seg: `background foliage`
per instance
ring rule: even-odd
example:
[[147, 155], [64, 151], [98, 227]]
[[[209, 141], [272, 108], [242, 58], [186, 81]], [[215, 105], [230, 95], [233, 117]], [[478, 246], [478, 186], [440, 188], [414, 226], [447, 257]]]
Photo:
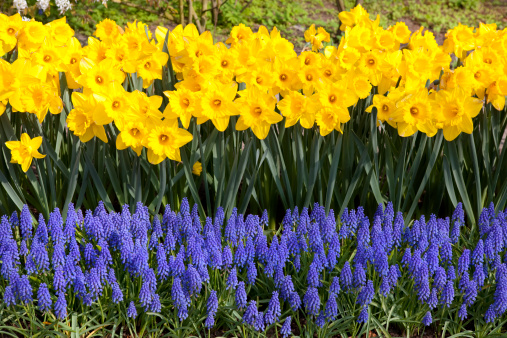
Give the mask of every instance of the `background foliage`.
[[[333, 32], [332, 37], [337, 39], [339, 24], [337, 17], [340, 10], [348, 10], [356, 5], [356, 0], [343, 0], [344, 9], [339, 8], [340, 0], [302, 0], [292, 1], [270, 0], [222, 0], [215, 33], [225, 37], [233, 26], [242, 23], [248, 26], [265, 25], [269, 28], [275, 26], [295, 44], [302, 47], [304, 43], [303, 35], [304, 29], [314, 23], [325, 28], [329, 32]], [[408, 23], [413, 31], [422, 25], [436, 33], [438, 39], [443, 40], [444, 32], [460, 23], [471, 26], [478, 26], [479, 22], [497, 23], [500, 29], [506, 26], [507, 6], [503, 0], [440, 0], [436, 1], [422, 0], [363, 0], [362, 4], [368, 12], [381, 14], [381, 25], [386, 27], [402, 20]], [[154, 0], [109, 0], [106, 8], [102, 3], [91, 0], [81, 0], [76, 2], [72, 1], [73, 9], [66, 14], [68, 22], [80, 37], [90, 36], [95, 29], [95, 25], [105, 18], [110, 18], [122, 26], [137, 19], [153, 27], [160, 25], [171, 27], [179, 23], [179, 0], [158, 1]], [[49, 22], [61, 16], [55, 6], [51, 6], [51, 11], [46, 13], [32, 12], [38, 21]], [[0, 3], [0, 11], [7, 14], [14, 14], [11, 0]], [[215, 29], [211, 11], [207, 11], [207, 30]], [[193, 0], [194, 6], [198, 12], [201, 1]], [[184, 5], [184, 17], [188, 19], [188, 5]], [[37, 0], [28, 0], [28, 5], [34, 5]]]

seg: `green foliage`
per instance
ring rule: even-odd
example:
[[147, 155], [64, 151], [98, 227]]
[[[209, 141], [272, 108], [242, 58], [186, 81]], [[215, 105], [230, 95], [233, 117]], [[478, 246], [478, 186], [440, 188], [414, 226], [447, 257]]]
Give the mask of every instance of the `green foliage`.
[[226, 31], [240, 23], [250, 26], [266, 25], [269, 28], [276, 27], [283, 32], [290, 33], [292, 26], [300, 26], [305, 29], [312, 24], [319, 26], [323, 26], [326, 30], [333, 32], [339, 28], [337, 17], [338, 11], [324, 4], [322, 0], [292, 1], [268, 0], [263, 1], [257, 0], [243, 0], [239, 1], [229, 1], [225, 3], [221, 9], [222, 11], [219, 21], [219, 26]]
[[[380, 23], [384, 27], [395, 24], [398, 21], [409, 21], [416, 25], [421, 25], [437, 33], [445, 33], [449, 28], [457, 26], [459, 22], [465, 25], [477, 27], [480, 22], [487, 23], [497, 23], [499, 28], [505, 27], [504, 16], [507, 14], [505, 8], [498, 6], [491, 2], [476, 0], [463, 0], [409, 1], [396, 0], [390, 1], [383, 1], [365, 0], [364, 5], [365, 9], [370, 13], [381, 13], [381, 18]], [[349, 2], [347, 8], [351, 8], [354, 4]]]

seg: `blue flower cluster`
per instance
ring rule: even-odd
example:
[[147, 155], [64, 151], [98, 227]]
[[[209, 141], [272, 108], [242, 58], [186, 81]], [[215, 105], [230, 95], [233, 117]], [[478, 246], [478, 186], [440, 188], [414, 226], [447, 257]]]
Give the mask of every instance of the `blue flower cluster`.
[[[167, 206], [162, 216], [151, 217], [147, 207], [139, 203], [133, 214], [126, 204], [119, 213], [106, 211], [102, 203], [93, 211], [80, 212], [71, 203], [64, 221], [58, 208], [52, 212], [47, 222], [40, 215], [36, 230], [26, 205], [19, 215], [2, 216], [0, 222], [0, 281], [4, 280], [3, 301], [7, 307], [35, 302], [42, 313], [52, 311], [60, 319], [64, 319], [72, 309], [67, 309], [69, 302], [91, 306], [107, 293], [113, 303], [125, 302], [126, 316], [136, 319], [139, 309], [151, 312], [162, 312], [163, 308], [159, 293], [163, 284], [169, 285], [171, 300], [181, 322], [187, 318], [194, 300], [203, 292], [207, 294], [205, 327], [213, 328], [222, 301], [219, 295], [232, 293], [237, 308], [243, 315], [243, 322], [261, 332], [274, 323], [283, 323], [281, 334], [285, 337], [291, 334], [291, 316], [282, 319], [282, 313], [304, 311], [321, 327], [339, 318], [338, 299], [340, 294], [353, 294], [358, 306], [357, 322], [368, 322], [370, 305], [376, 297], [385, 297], [394, 292], [401, 278], [411, 278], [418, 301], [429, 309], [421, 321], [425, 326], [432, 323], [431, 311], [438, 307], [449, 307], [460, 301], [458, 315], [463, 320], [467, 318], [467, 309], [474, 304], [480, 291], [486, 286], [495, 290], [493, 300], [484, 316], [489, 323], [507, 312], [507, 265], [501, 261], [507, 247], [507, 212], [495, 213], [493, 206], [483, 209], [479, 225], [480, 238], [474, 248], [464, 249], [456, 247], [464, 221], [464, 213], [460, 203], [451, 218], [438, 219], [432, 214], [427, 222], [423, 216], [407, 227], [401, 213], [395, 214], [391, 203], [377, 209], [371, 223], [361, 207], [342, 213], [339, 224], [332, 210], [326, 215], [324, 207], [315, 204], [311, 211], [306, 208], [286, 211], [279, 237], [267, 231], [268, 214], [243, 216], [235, 209], [227, 220], [221, 207], [214, 217], [201, 222], [195, 204], [192, 209], [184, 198], [178, 213]], [[272, 280], [274, 287], [270, 299], [261, 305], [256, 302], [257, 295], [249, 294], [259, 276]], [[121, 285], [115, 275], [124, 271], [141, 281], [139, 294], [126, 296], [127, 285]], [[210, 274], [215, 269], [226, 275], [225, 292], [213, 284]], [[307, 282], [303, 288], [294, 284], [294, 277]], [[36, 273], [46, 278], [31, 278]]]

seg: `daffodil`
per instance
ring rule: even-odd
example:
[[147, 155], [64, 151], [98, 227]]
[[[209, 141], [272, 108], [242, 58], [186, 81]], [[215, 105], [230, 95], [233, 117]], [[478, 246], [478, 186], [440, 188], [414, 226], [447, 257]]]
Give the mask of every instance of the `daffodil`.
[[19, 48], [30, 52], [35, 50], [41, 46], [45, 39], [47, 35], [47, 28], [43, 24], [32, 19], [31, 21], [25, 23], [19, 33], [18, 38], [18, 44]]
[[346, 108], [352, 106], [356, 104], [358, 100], [358, 96], [351, 89], [347, 88], [347, 84], [346, 81], [337, 82], [330, 85], [323, 86], [316, 95], [319, 105], [338, 109], [342, 107]]
[[91, 59], [82, 58], [80, 65], [80, 70], [82, 74], [76, 81], [95, 93], [105, 93], [109, 91], [111, 85], [115, 82], [119, 84], [123, 83], [125, 77], [124, 73], [119, 70], [114, 68], [114, 62], [110, 59], [106, 59], [96, 65]]
[[121, 125], [120, 133], [116, 139], [116, 146], [118, 150], [122, 150], [130, 147], [139, 157], [143, 147], [143, 142], [148, 134], [148, 130], [144, 126], [143, 124], [137, 121], [129, 121]]
[[148, 88], [152, 84], [155, 79], [162, 79], [162, 67], [166, 65], [169, 57], [167, 53], [161, 52], [156, 52], [141, 60], [137, 68], [137, 73], [143, 80], [143, 88]]
[[212, 84], [209, 89], [205, 92], [200, 100], [200, 105], [201, 109], [194, 111], [194, 114], [197, 118], [197, 123], [201, 124], [209, 120], [211, 120], [215, 127], [220, 131], [224, 132], [229, 123], [230, 116], [239, 115], [238, 107], [233, 102], [237, 92], [237, 84], [233, 82], [233, 83], [223, 85], [221, 84]]
[[265, 67], [257, 69], [249, 70], [243, 69], [241, 73], [236, 76], [238, 82], [243, 82], [247, 84], [247, 87], [256, 87], [267, 91], [273, 87], [273, 78], [272, 74], [271, 67]]
[[116, 23], [116, 22], [110, 19], [104, 19], [96, 25], [96, 30], [93, 34], [106, 43], [111, 45], [119, 37], [120, 33], [120, 29]]
[[104, 42], [97, 39], [93, 37], [89, 37], [87, 43], [87, 45], [83, 48], [86, 55], [88, 59], [92, 60], [94, 64], [97, 64], [106, 59], [106, 53], [109, 48], [109, 45]]
[[317, 51], [322, 48], [323, 48], [323, 46], [322, 42], [330, 42], [330, 37], [329, 33], [327, 33], [323, 27], [319, 27], [316, 31], [315, 26], [315, 24], [312, 24], [309, 29], [305, 31], [304, 35], [305, 39], [305, 41], [311, 43], [313, 51]]
[[74, 31], [68, 24], [65, 17], [61, 17], [61, 18], [54, 20], [50, 22], [45, 25], [47, 29], [48, 35], [53, 45], [59, 47], [66, 46], [69, 39], [71, 39], [74, 35]]
[[396, 110], [391, 114], [392, 121], [397, 123], [399, 136], [407, 137], [412, 135], [419, 130], [431, 137], [436, 134], [437, 130], [433, 122], [435, 112], [438, 110], [438, 106], [435, 102], [430, 100], [426, 89], [422, 89], [414, 94], [409, 94], [399, 101], [398, 101]]
[[358, 98], [364, 99], [369, 96], [371, 92], [372, 86], [367, 76], [361, 73], [360, 71], [356, 70], [356, 71], [348, 73], [348, 87]]
[[61, 61], [58, 70], [64, 72], [66, 77], [67, 85], [69, 89], [77, 89], [83, 86], [75, 81], [81, 74], [80, 68], [79, 66], [84, 52], [82, 48], [81, 43], [75, 38], [69, 39], [66, 47], [63, 52], [61, 56]]
[[144, 92], [136, 91], [129, 94], [129, 101], [132, 106], [125, 115], [124, 119], [132, 119], [137, 120], [143, 123], [148, 129], [152, 129], [154, 127], [159, 124], [163, 117], [163, 113], [159, 109], [162, 104], [163, 98], [157, 95], [147, 96]]
[[176, 161], [181, 161], [180, 152], [180, 148], [192, 140], [192, 134], [185, 130], [177, 127], [177, 121], [171, 122], [167, 122], [165, 121], [151, 130], [145, 139], [144, 144], [148, 149], [148, 159], [150, 163], [157, 164], [161, 162], [166, 158]]
[[247, 27], [243, 24], [239, 24], [238, 26], [234, 26], [231, 31], [229, 38], [226, 41], [226, 43], [233, 45], [243, 42], [247, 42], [253, 38], [253, 33], [250, 27]]
[[438, 111], [437, 119], [441, 126], [444, 136], [447, 141], [452, 141], [462, 132], [471, 134], [473, 130], [473, 125], [472, 118], [478, 115], [483, 106], [483, 102], [466, 94], [462, 89], [457, 88], [451, 91], [443, 90], [436, 93], [436, 101], [440, 107]]
[[58, 89], [53, 86], [33, 80], [33, 82], [28, 84], [18, 91], [11, 97], [10, 101], [14, 109], [20, 112], [26, 112], [35, 114], [40, 122], [43, 122], [49, 110], [53, 114], [59, 114], [63, 108], [63, 102], [59, 95]]
[[228, 48], [222, 43], [216, 43], [217, 51], [215, 59], [217, 63], [220, 76], [220, 80], [225, 83], [226, 82], [230, 82], [233, 78], [235, 74], [237, 67], [237, 58], [238, 58], [236, 49]]
[[74, 106], [67, 117], [67, 125], [69, 129], [80, 138], [81, 142], [87, 142], [96, 136], [104, 142], [108, 142], [104, 127], [95, 123], [94, 118], [94, 114], [100, 114], [104, 108], [102, 104], [95, 99], [92, 94], [87, 95], [83, 93], [73, 92], [72, 95], [72, 102]]
[[111, 59], [114, 61], [115, 68], [120, 70], [127, 71], [128, 69], [133, 70], [137, 67], [137, 62], [136, 56], [130, 54], [126, 45], [123, 41], [119, 40], [121, 42], [112, 44], [106, 52], [106, 58]]
[[265, 139], [272, 124], [275, 124], [281, 121], [283, 117], [275, 111], [276, 99], [272, 94], [264, 92], [254, 87], [246, 91], [240, 98], [235, 101], [240, 112], [240, 116], [236, 124], [236, 130], [244, 130], [251, 128], [254, 134], [260, 139]]
[[381, 80], [382, 74], [380, 70], [382, 66], [383, 60], [383, 55], [378, 50], [374, 50], [363, 54], [359, 61], [359, 68], [363, 74], [367, 75], [370, 82], [373, 86], [377, 86]]
[[370, 20], [368, 12], [360, 4], [348, 11], [343, 11], [338, 14], [341, 23], [340, 30], [344, 31], [348, 27], [352, 27]]
[[317, 68], [311, 67], [303, 67], [298, 75], [300, 83], [302, 84], [303, 92], [306, 95], [312, 95], [316, 87], [323, 85], [321, 74]]
[[93, 94], [94, 98], [103, 104], [104, 110], [94, 114], [94, 122], [100, 125], [110, 124], [114, 120], [117, 124], [121, 124], [122, 122], [127, 116], [132, 114], [131, 110], [133, 105], [130, 101], [131, 93], [126, 91], [121, 84], [113, 83], [107, 93], [97, 93]]
[[180, 88], [175, 91], [165, 91], [164, 93], [169, 99], [169, 103], [164, 111], [164, 115], [169, 118], [180, 118], [181, 121], [184, 128], [188, 129], [193, 112], [198, 108], [199, 101], [197, 95], [191, 91], [185, 88]]
[[285, 127], [290, 127], [294, 125], [299, 121], [302, 127], [308, 129], [312, 128], [315, 122], [315, 111], [313, 103], [310, 98], [296, 91], [289, 91], [285, 97], [276, 104], [278, 108], [282, 114], [286, 119], [285, 123]]
[[198, 161], [196, 162], [195, 162], [192, 168], [192, 173], [195, 175], [200, 176], [202, 171], [202, 164]]
[[1, 13], [0, 14], [0, 57], [14, 49], [18, 41], [18, 36], [20, 31], [24, 25], [24, 21], [22, 19], [20, 14], [18, 13], [12, 16], [7, 16]]
[[40, 136], [31, 139], [27, 133], [23, 133], [21, 136], [21, 141], [9, 141], [5, 143], [6, 147], [11, 150], [11, 163], [16, 163], [21, 165], [24, 172], [27, 172], [31, 165], [33, 157], [34, 158], [40, 159], [45, 157], [47, 155], [40, 154], [37, 149], [41, 146], [42, 142], [42, 137]]
[[349, 48], [345, 48], [339, 53], [338, 57], [341, 68], [342, 67], [348, 70], [352, 68], [360, 58], [362, 56], [361, 55], [358, 50], [352, 47], [347, 47]]
[[61, 62], [60, 55], [64, 53], [64, 49], [61, 47], [55, 47], [46, 39], [39, 49], [33, 54], [32, 59], [34, 63], [43, 67], [44, 71], [48, 73], [53, 75], [58, 74], [58, 68]]
[[350, 121], [350, 115], [347, 108], [341, 107], [337, 109], [329, 107], [323, 107], [317, 111], [316, 116], [316, 122], [319, 127], [319, 131], [322, 136], [326, 136], [334, 130], [336, 130], [342, 133], [341, 124]]
[[15, 65], [11, 64], [4, 60], [0, 58], [0, 101], [6, 100], [14, 94], [20, 87], [19, 74], [16, 73]]
[[299, 63], [297, 58], [286, 61], [276, 61], [274, 65], [273, 70], [274, 88], [273, 86], [274, 93], [280, 93], [284, 95], [291, 90], [299, 90], [302, 86], [298, 76], [299, 67]]
[[397, 22], [395, 25], [390, 27], [389, 29], [393, 34], [395, 39], [400, 43], [408, 43], [410, 38], [411, 32], [405, 22]]
[[373, 104], [366, 108], [366, 112], [371, 113], [374, 106], [377, 110], [377, 125], [381, 122], [386, 122], [393, 127], [396, 128], [396, 122], [393, 121], [392, 116], [393, 113], [396, 109], [396, 104], [398, 100], [402, 97], [404, 93], [400, 90], [395, 89], [389, 92], [388, 96], [380, 95], [378, 94], [373, 96]]
[[475, 45], [475, 40], [474, 36], [473, 29], [460, 23], [457, 26], [450, 30], [446, 34], [446, 39], [444, 42], [444, 50], [449, 53], [453, 51], [455, 55], [460, 58], [464, 55], [463, 51], [464, 52], [474, 49]]
[[376, 30], [375, 36], [375, 40], [376, 46], [379, 50], [386, 51], [390, 51], [399, 49], [400, 44], [399, 42], [391, 31], [378, 27]]

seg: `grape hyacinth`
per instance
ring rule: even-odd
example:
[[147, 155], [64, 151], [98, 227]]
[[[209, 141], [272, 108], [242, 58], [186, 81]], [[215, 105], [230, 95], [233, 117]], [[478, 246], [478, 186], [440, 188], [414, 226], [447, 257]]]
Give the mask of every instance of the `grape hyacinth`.
[[433, 320], [431, 314], [431, 313], [429, 310], [425, 315], [422, 320], [423, 325], [427, 326], [431, 325], [431, 324]]
[[39, 309], [44, 312], [47, 312], [51, 310], [52, 300], [47, 286], [46, 283], [41, 283], [38, 290], [37, 295]]
[[291, 316], [287, 316], [281, 328], [280, 333], [282, 334], [283, 338], [285, 338], [291, 335]]
[[[60, 321], [83, 308], [92, 308], [109, 303], [115, 304], [131, 318], [137, 318], [136, 301], [145, 312], [161, 312], [175, 307], [179, 321], [194, 320], [195, 307], [209, 291], [202, 325], [210, 330], [227, 308], [219, 309], [219, 304], [236, 304], [236, 309], [245, 324], [260, 332], [276, 323], [282, 326], [281, 336], [291, 335], [291, 321], [297, 311], [304, 311], [310, 320], [320, 327], [341, 317], [339, 311], [350, 296], [356, 303], [355, 322], [364, 323], [377, 314], [383, 297], [396, 297], [404, 293], [397, 290], [399, 283], [413, 282], [415, 292], [402, 296], [426, 311], [448, 306], [463, 322], [477, 305], [477, 299], [491, 299], [484, 311], [484, 321], [491, 322], [503, 317], [507, 309], [507, 214], [501, 211], [496, 214], [492, 208], [485, 208], [480, 220], [480, 237], [465, 242], [459, 237], [465, 224], [462, 206], [458, 205], [452, 218], [421, 217], [407, 227], [401, 213], [394, 213], [392, 204], [377, 207], [372, 223], [364, 209], [346, 209], [341, 218], [317, 204], [312, 209], [286, 210], [282, 228], [278, 234], [262, 230], [270, 223], [267, 212], [260, 215], [242, 215], [235, 209], [227, 220], [223, 209], [201, 222], [197, 208], [184, 200], [179, 212], [166, 206], [160, 222], [159, 215], [150, 216], [148, 208], [139, 203], [132, 213], [127, 205], [118, 212], [108, 212], [102, 202], [94, 211], [77, 211], [70, 204], [65, 223], [58, 208], [51, 213], [46, 224], [42, 213], [35, 225], [27, 207], [23, 208], [21, 214], [0, 217], [0, 277], [4, 286], [2, 300], [8, 310], [21, 306], [35, 306], [43, 313], [52, 311]], [[246, 290], [258, 290], [259, 284], [272, 296], [268, 299], [248, 300]], [[138, 294], [133, 295], [127, 281], [140, 281]], [[431, 312], [427, 312], [420, 324], [428, 326], [432, 323]], [[226, 290], [217, 292], [212, 289], [223, 286]]]
[[131, 301], [128, 307], [127, 312], [127, 316], [130, 318], [134, 318], [134, 320], [137, 316], [137, 310], [134, 302], [132, 301]]

